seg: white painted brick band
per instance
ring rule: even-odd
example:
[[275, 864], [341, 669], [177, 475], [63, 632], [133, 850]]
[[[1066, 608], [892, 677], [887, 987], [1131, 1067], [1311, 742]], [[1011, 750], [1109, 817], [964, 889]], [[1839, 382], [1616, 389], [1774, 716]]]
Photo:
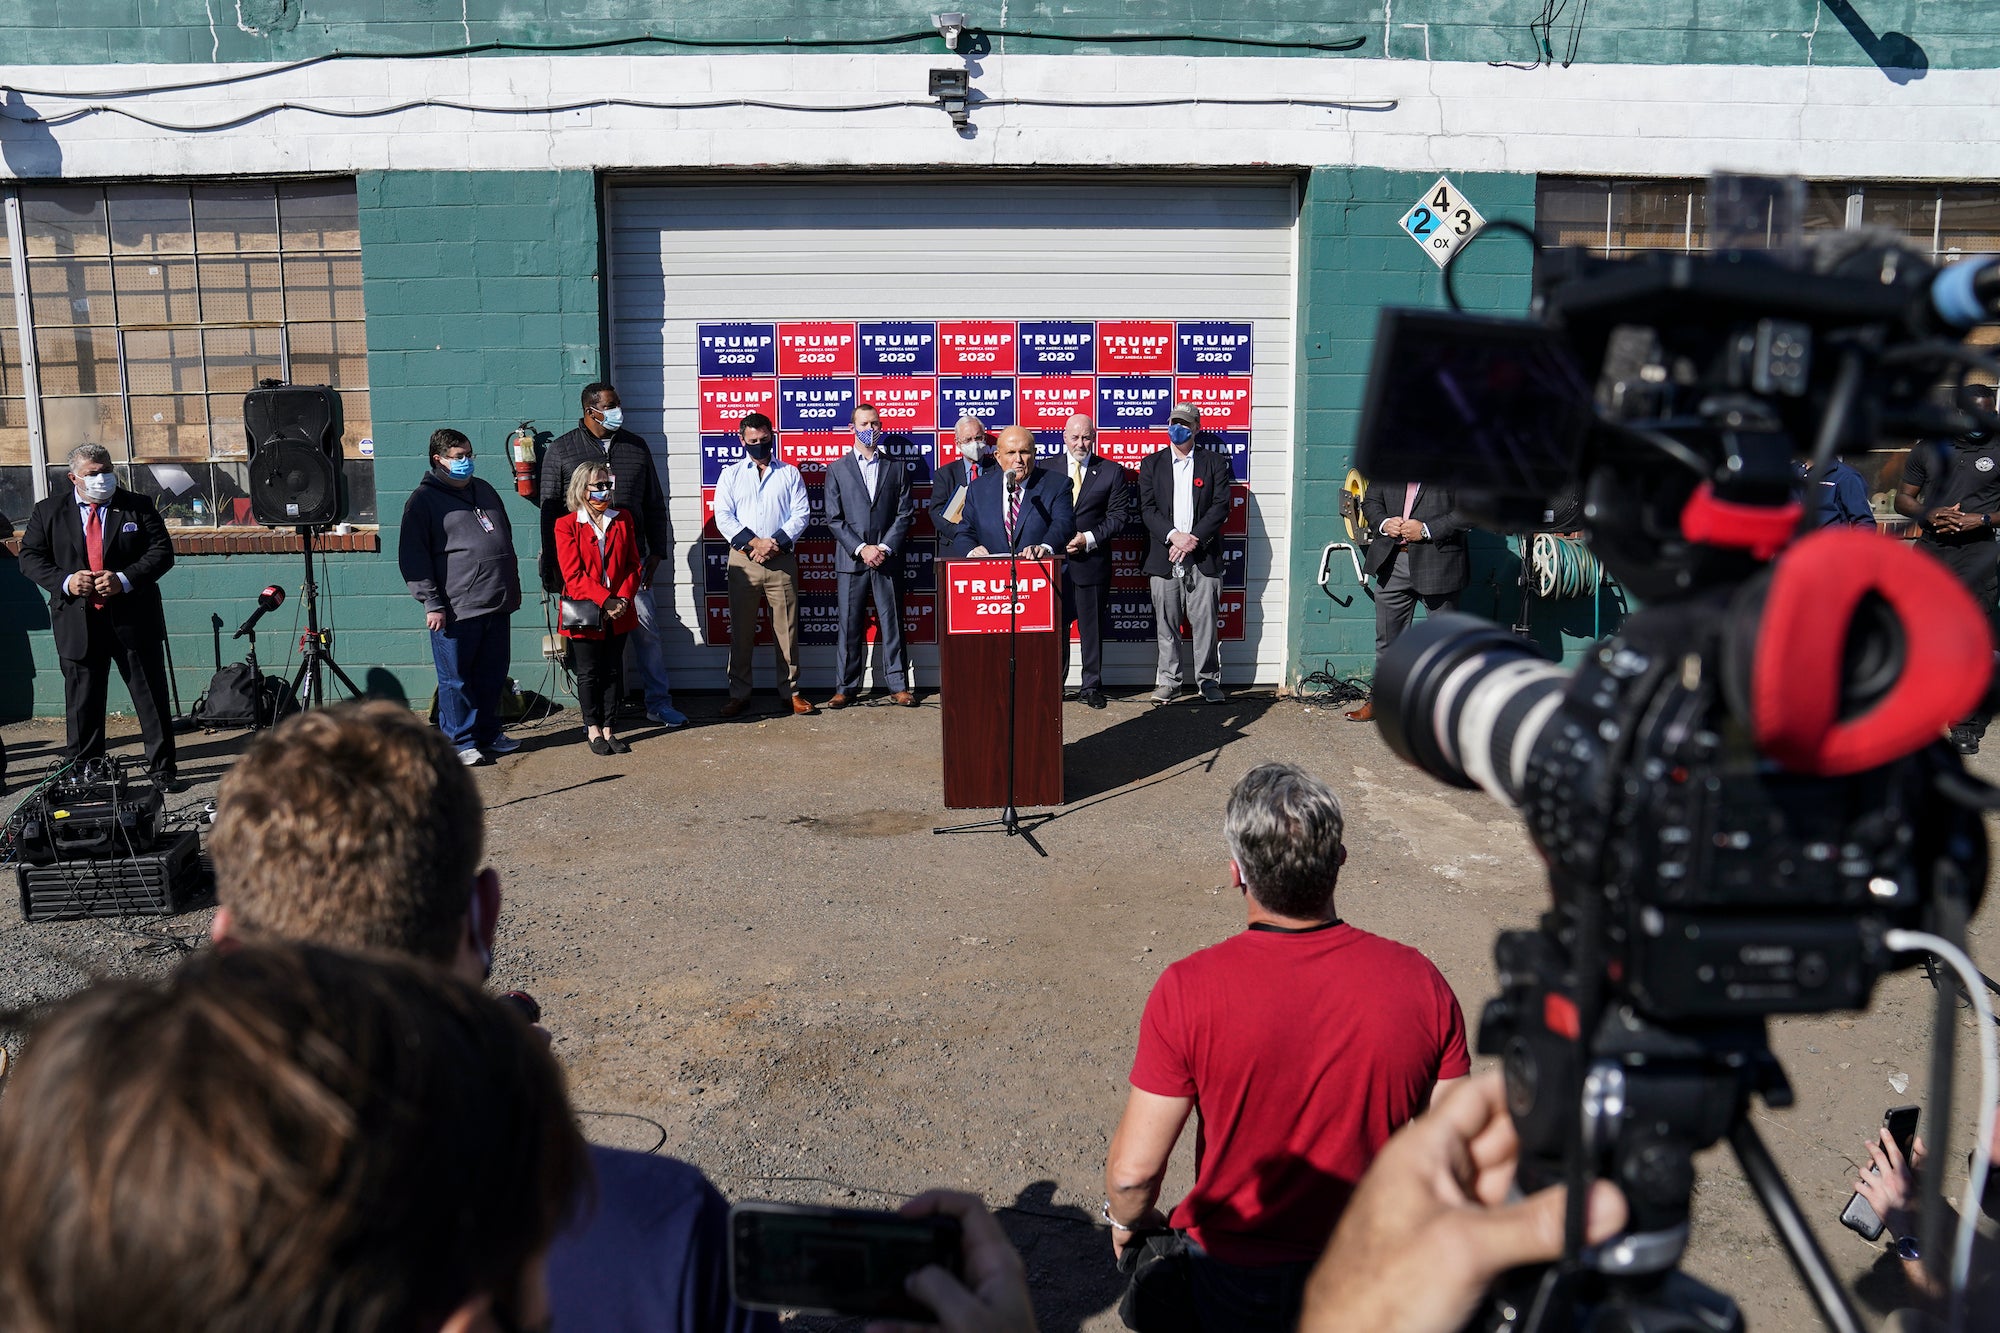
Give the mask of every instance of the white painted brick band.
[[[974, 62], [976, 96], [1111, 101], [1153, 98], [1300, 98], [1395, 105], [1385, 110], [1206, 105], [1149, 108], [993, 107], [974, 111], [975, 134], [961, 137], [935, 105], [846, 113], [746, 109], [660, 110], [600, 106], [552, 115], [504, 116], [426, 107], [370, 119], [340, 119], [287, 110], [238, 128], [198, 133], [154, 130], [122, 116], [98, 113], [52, 128], [20, 123], [22, 114], [60, 115], [92, 100], [6, 93], [0, 119], [0, 177], [145, 177], [401, 169], [574, 169], [783, 166], [1373, 166], [1394, 169], [1692, 176], [1723, 168], [1833, 178], [1972, 180], [1990, 178], [2000, 115], [1993, 71], [1936, 71], [1899, 85], [1874, 68], [1604, 65], [1530, 69], [1423, 61], [1012, 55]], [[950, 62], [922, 55], [797, 55], [454, 58], [419, 61], [339, 61], [220, 88], [121, 99], [116, 105], [167, 123], [208, 123], [285, 100], [350, 111], [441, 97], [493, 107], [535, 107], [608, 96], [664, 101], [735, 97], [824, 105], [926, 98], [927, 70]], [[0, 67], [0, 84], [73, 91], [170, 83], [258, 66], [120, 66]]]

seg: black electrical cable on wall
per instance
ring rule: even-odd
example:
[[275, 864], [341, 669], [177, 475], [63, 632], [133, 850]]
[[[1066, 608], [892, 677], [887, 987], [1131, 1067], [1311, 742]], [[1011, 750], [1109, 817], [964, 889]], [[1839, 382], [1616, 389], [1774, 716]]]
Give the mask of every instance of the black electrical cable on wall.
[[[691, 50], [811, 50], [905, 46], [928, 41], [943, 44], [936, 29], [871, 36], [829, 38], [690, 38], [647, 33], [614, 38], [538, 43], [495, 40], [453, 47], [408, 51], [378, 50], [335, 51], [220, 76], [163, 84], [84, 91], [0, 85], [20, 95], [111, 100], [221, 87], [282, 75], [332, 62], [352, 60], [427, 60], [496, 53], [559, 54], [652, 45]], [[1106, 45], [1186, 43], [1246, 48], [1337, 53], [1359, 49], [1367, 40], [1361, 36], [1326, 41], [1270, 39], [1196, 33], [1127, 33], [1081, 34], [1039, 32], [1031, 30], [969, 28], [961, 37], [1015, 38]]]

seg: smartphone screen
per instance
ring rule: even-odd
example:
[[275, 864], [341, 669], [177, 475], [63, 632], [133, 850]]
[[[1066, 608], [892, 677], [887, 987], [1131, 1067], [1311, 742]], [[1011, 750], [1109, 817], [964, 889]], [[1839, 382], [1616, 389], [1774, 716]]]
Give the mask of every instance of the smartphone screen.
[[933, 1263], [962, 1278], [960, 1226], [955, 1218], [938, 1216], [910, 1219], [894, 1213], [749, 1201], [731, 1209], [730, 1254], [733, 1298], [743, 1307], [838, 1315], [912, 1318], [931, 1323], [937, 1315], [905, 1294], [904, 1283], [909, 1274]]
[[1892, 1108], [1885, 1112], [1884, 1125], [1906, 1162], [1910, 1155], [1920, 1114], [1920, 1107], [1911, 1105]]

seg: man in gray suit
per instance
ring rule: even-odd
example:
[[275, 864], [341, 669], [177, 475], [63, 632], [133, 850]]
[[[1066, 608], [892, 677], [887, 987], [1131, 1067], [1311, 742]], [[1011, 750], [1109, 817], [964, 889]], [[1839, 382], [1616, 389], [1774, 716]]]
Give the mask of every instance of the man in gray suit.
[[913, 708], [918, 702], [909, 688], [909, 671], [903, 633], [899, 575], [913, 510], [910, 480], [904, 464], [882, 451], [883, 433], [877, 409], [863, 401], [853, 409], [854, 448], [829, 466], [824, 487], [826, 520], [834, 535], [840, 623], [840, 661], [838, 689], [825, 705], [830, 710], [843, 708], [861, 694], [865, 661], [866, 607], [873, 601], [891, 699], [897, 704]]

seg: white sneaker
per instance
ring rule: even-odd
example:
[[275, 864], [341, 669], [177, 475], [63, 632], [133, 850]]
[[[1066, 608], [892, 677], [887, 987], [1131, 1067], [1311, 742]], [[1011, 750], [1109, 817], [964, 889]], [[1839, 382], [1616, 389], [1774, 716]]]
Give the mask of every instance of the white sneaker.
[[521, 745], [520, 741], [503, 733], [497, 733], [494, 739], [484, 748], [490, 753], [500, 755], [512, 753], [520, 749]]
[[487, 758], [479, 748], [470, 746], [458, 751], [458, 757], [465, 766], [478, 766], [488, 762]]

